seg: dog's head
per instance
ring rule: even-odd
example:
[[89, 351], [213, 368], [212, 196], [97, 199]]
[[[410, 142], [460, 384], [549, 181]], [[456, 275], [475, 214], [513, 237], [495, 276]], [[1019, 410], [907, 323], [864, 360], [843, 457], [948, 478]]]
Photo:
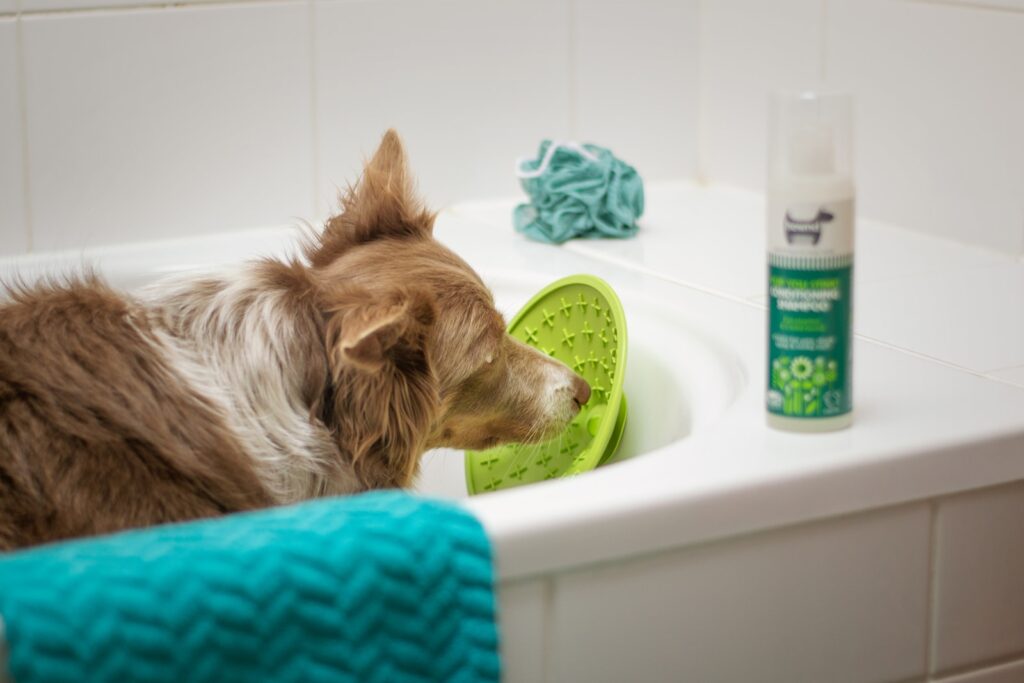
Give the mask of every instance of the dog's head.
[[367, 486], [411, 484], [423, 449], [442, 446], [479, 449], [509, 442], [543, 441], [564, 429], [591, 395], [587, 383], [563, 364], [509, 336], [489, 290], [466, 262], [432, 238], [433, 215], [415, 198], [399, 136], [389, 130], [357, 185], [343, 197], [342, 212], [330, 220], [308, 254], [316, 277], [319, 305], [324, 314], [325, 341], [334, 394], [326, 404], [341, 439], [348, 445], [357, 473]]

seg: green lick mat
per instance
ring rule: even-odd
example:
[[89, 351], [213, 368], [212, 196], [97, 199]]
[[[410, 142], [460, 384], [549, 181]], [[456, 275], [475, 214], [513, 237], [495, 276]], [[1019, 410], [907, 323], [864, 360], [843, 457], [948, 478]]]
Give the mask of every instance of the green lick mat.
[[548, 285], [522, 308], [508, 325], [511, 335], [565, 363], [589, 382], [592, 391], [591, 398], [563, 432], [549, 441], [538, 444], [500, 446], [486, 451], [466, 451], [467, 490], [472, 494], [498, 490], [589, 471], [610, 459], [618, 447], [626, 424], [627, 403], [622, 390], [627, 346], [626, 321], [621, 303], [612, 288], [600, 278], [582, 274], [567, 277]]

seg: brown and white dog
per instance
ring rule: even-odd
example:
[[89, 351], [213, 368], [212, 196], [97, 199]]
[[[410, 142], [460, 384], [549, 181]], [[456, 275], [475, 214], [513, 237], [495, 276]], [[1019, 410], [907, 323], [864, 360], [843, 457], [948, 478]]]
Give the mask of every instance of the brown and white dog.
[[567, 367], [510, 337], [486, 287], [470, 267], [431, 236], [434, 217], [413, 197], [400, 140], [389, 130], [358, 184], [343, 198], [342, 212], [328, 221], [322, 233], [305, 245], [305, 258], [288, 261], [261, 260], [229, 272], [162, 281], [135, 295], [124, 294], [87, 275], [69, 283], [13, 288], [0, 307], [0, 549], [165, 522], [198, 518], [327, 495], [412, 484], [423, 452], [431, 447], [484, 448], [500, 443], [538, 441], [559, 432], [589, 398], [589, 386]]

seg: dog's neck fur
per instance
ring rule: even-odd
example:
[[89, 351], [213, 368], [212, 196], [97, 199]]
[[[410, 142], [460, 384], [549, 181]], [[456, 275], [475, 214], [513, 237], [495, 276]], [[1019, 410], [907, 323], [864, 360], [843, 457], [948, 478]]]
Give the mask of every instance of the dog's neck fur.
[[316, 310], [287, 285], [288, 265], [263, 262], [250, 264], [228, 272], [161, 281], [143, 291], [163, 353], [188, 383], [213, 401], [251, 458], [257, 475], [277, 503], [289, 503], [316, 496], [354, 492], [362, 488], [320, 415], [328, 382], [320, 323]]

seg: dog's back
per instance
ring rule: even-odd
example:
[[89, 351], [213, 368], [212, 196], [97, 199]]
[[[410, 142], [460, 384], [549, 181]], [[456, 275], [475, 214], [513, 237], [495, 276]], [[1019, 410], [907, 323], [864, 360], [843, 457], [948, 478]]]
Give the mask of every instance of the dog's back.
[[325, 495], [413, 485], [423, 451], [433, 447], [484, 448], [507, 442], [539, 441], [559, 433], [589, 399], [589, 385], [563, 364], [509, 336], [489, 291], [471, 267], [432, 237], [433, 216], [415, 196], [398, 136], [389, 130], [358, 184], [342, 198], [342, 211], [304, 245], [303, 256], [287, 261], [256, 261], [234, 271], [161, 281], [134, 296], [116, 292], [95, 278], [13, 291], [0, 305], [0, 549], [151, 524], [191, 519]]
[[271, 504], [271, 500], [253, 472], [249, 460], [212, 406], [180, 380], [159, 354], [145, 314], [136, 304], [91, 277], [75, 282], [12, 292], [10, 301], [0, 304], [0, 490], [0, 549], [130, 527], [207, 516]]

